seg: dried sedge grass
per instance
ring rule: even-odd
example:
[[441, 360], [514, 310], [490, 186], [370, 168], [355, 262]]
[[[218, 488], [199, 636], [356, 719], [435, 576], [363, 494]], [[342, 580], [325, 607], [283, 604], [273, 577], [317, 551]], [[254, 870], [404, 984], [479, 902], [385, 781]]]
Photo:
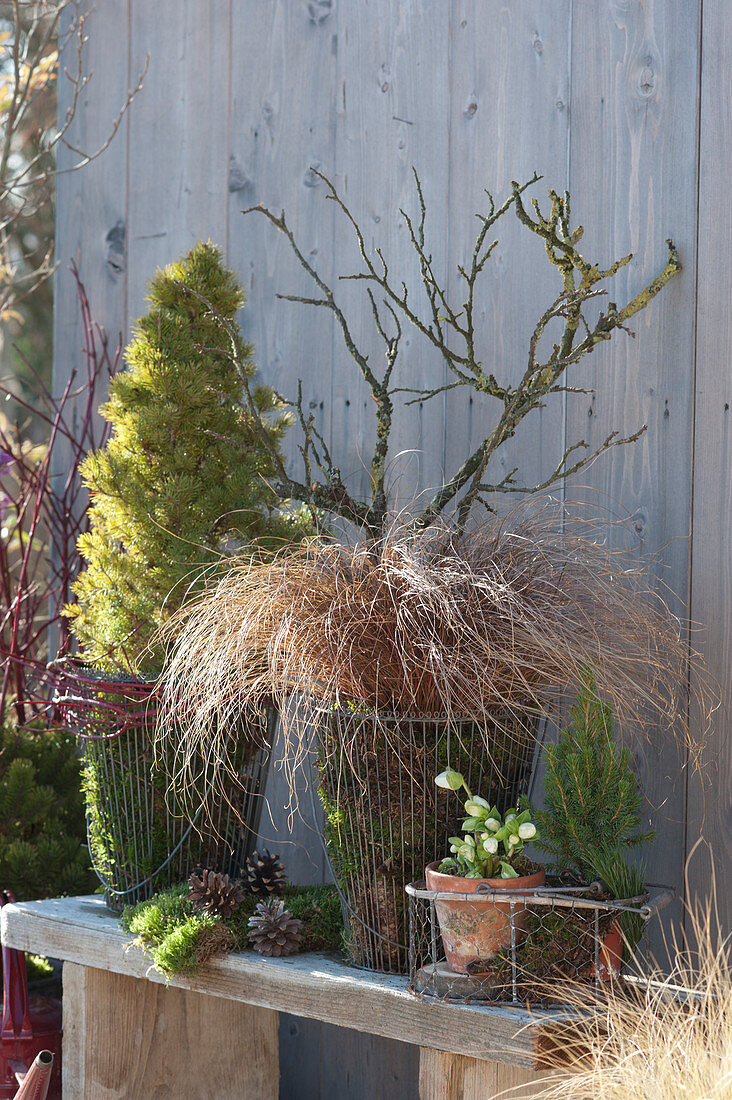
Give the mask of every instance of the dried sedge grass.
[[[547, 711], [575, 685], [586, 663], [594, 665], [598, 689], [612, 704], [619, 721], [646, 727], [675, 724], [684, 737], [689, 653], [679, 622], [649, 586], [646, 569], [596, 539], [587, 521], [570, 522], [564, 510], [547, 505], [523, 507], [459, 536], [441, 525], [416, 533], [395, 532], [377, 546], [351, 546], [320, 541], [283, 551], [271, 561], [241, 560], [169, 625], [170, 654], [163, 680], [162, 736], [175, 744], [175, 778], [181, 786], [205, 769], [219, 772], [227, 760], [227, 732], [249, 711], [272, 699], [284, 710], [287, 699], [298, 694], [326, 707], [354, 704], [398, 714], [476, 716], [506, 709]], [[295, 746], [311, 714], [301, 708], [286, 724]], [[711, 710], [705, 677], [699, 677], [702, 711]]]
[[577, 1019], [554, 1036], [555, 1048], [569, 1064], [569, 1070], [553, 1074], [537, 1087], [536, 1100], [728, 1100], [732, 1095], [732, 951], [729, 937], [721, 933], [713, 877], [710, 896], [688, 914], [689, 937], [676, 936], [671, 946], [675, 962], [670, 974], [657, 970], [631, 994], [620, 985], [610, 987], [600, 999], [589, 999], [587, 985], [563, 989], [562, 1001], [577, 1010]]

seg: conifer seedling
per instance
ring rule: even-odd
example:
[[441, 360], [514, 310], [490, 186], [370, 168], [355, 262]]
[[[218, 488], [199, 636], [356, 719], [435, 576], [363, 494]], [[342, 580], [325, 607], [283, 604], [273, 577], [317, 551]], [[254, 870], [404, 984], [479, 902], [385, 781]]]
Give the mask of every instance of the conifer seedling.
[[642, 829], [641, 811], [642, 797], [628, 748], [618, 745], [614, 735], [611, 707], [598, 696], [592, 669], [586, 668], [576, 702], [570, 712], [570, 723], [562, 732], [556, 745], [547, 746], [546, 754], [545, 805], [543, 810], [533, 809], [533, 816], [539, 830], [538, 848], [551, 856], [556, 869], [572, 871], [584, 882], [600, 877], [617, 897], [616, 883], [608, 880], [620, 876], [620, 866], [627, 868], [630, 850], [654, 838], [655, 832]]

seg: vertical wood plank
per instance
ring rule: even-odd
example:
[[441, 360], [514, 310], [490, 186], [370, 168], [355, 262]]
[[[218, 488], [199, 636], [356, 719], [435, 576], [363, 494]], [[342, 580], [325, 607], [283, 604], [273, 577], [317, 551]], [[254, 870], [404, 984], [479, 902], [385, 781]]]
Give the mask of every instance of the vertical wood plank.
[[[469, 266], [479, 225], [473, 214], [487, 211], [486, 189], [492, 193], [498, 206], [510, 193], [511, 180], [525, 182], [537, 171], [545, 176], [530, 192], [541, 199], [549, 186], [561, 191], [567, 186], [570, 2], [505, 4], [494, 0], [458, 0], [452, 6], [450, 34], [451, 48], [449, 187], [450, 292], [456, 302], [464, 301], [465, 285], [457, 273], [457, 265]], [[499, 243], [477, 284], [475, 325], [483, 363], [503, 383], [514, 385], [525, 371], [530, 334], [541, 313], [559, 294], [557, 275], [547, 262], [541, 242], [520, 226], [512, 210], [494, 227]], [[560, 395], [534, 415], [514, 439], [502, 447], [487, 475], [496, 482], [517, 465], [522, 485], [551, 472], [563, 451], [563, 400]], [[453, 474], [487, 434], [501, 411], [498, 401], [455, 390], [447, 396], [446, 471]], [[516, 502], [510, 496], [498, 502], [503, 508]]]
[[[732, 167], [732, 124], [726, 107], [732, 94], [732, 73], [728, 61], [732, 47], [732, 10], [721, 0], [705, 0], [703, 8], [698, 225], [697, 343], [694, 454], [691, 616], [703, 626], [697, 641], [722, 688], [722, 703], [709, 738], [702, 776], [690, 777], [686, 848], [689, 852], [701, 833], [711, 847], [716, 867], [718, 902], [722, 924], [727, 933], [732, 929], [732, 891], [728, 888], [732, 860], [732, 741], [729, 734], [729, 717], [732, 710], [732, 632], [730, 614], [732, 599], [732, 449], [730, 358], [732, 354], [732, 321], [729, 308], [729, 289], [732, 284], [732, 263], [726, 230], [732, 213], [732, 200], [725, 182]], [[709, 862], [704, 852], [698, 852], [689, 867], [692, 895], [703, 899], [709, 892]]]
[[265, 848], [281, 856], [290, 882], [299, 885], [317, 884], [333, 881], [322, 840], [322, 807], [317, 791], [317, 777], [314, 766], [308, 775], [304, 767], [299, 767], [295, 776], [283, 761], [285, 754], [281, 727], [279, 723], [272, 751], [272, 761], [267, 781], [257, 844], [259, 850]]
[[280, 1031], [281, 1097], [285, 1100], [338, 1100], [342, 1097], [352, 1100], [389, 1100], [393, 1097], [411, 1097], [416, 1095], [419, 1066], [419, 1049], [411, 1044], [385, 1039], [314, 1021], [280, 1014]]
[[[61, 392], [73, 368], [81, 364], [82, 338], [76, 286], [68, 267], [74, 259], [89, 293], [95, 320], [106, 328], [112, 340], [125, 329], [126, 174], [128, 143], [126, 118], [109, 146], [97, 159], [78, 171], [71, 170], [81, 159], [63, 145], [58, 150], [57, 209], [55, 251], [58, 267], [54, 283], [54, 375], [56, 392]], [[93, 5], [81, 5], [87, 39], [83, 53], [84, 73], [91, 78], [80, 100], [68, 134], [69, 142], [88, 153], [98, 150], [109, 137], [114, 122], [126, 98], [130, 85], [127, 0], [103, 0]], [[70, 105], [71, 87], [67, 81], [59, 80], [59, 118], [63, 120]], [[73, 71], [77, 39], [66, 38], [66, 52], [60, 64]], [[74, 14], [71, 5], [64, 14], [67, 28]]]
[[[653, 0], [633, 0], [627, 3], [575, 4], [572, 47], [571, 185], [574, 222], [585, 225], [584, 253], [605, 263], [633, 251], [634, 261], [617, 276], [613, 298], [634, 294], [664, 266], [666, 255], [665, 238], [674, 237], [685, 269], [633, 323], [636, 341], [617, 334], [612, 343], [601, 345], [575, 377], [575, 384], [594, 388], [595, 397], [569, 397], [567, 444], [583, 438], [594, 448], [615, 428], [628, 435], [645, 422], [649, 431], [634, 445], [614, 450], [580, 475], [586, 491], [570, 484], [568, 499], [587, 499], [614, 514], [632, 517], [631, 548], [641, 557], [657, 555], [663, 566], [652, 568], [654, 583], [677, 594], [672, 609], [687, 615], [693, 379], [695, 224], [695, 146], [698, 72], [697, 39], [699, 4], [694, 0], [669, 5]], [[681, 885], [684, 844], [685, 778], [682, 759], [662, 732], [662, 750], [637, 742], [638, 761], [651, 815], [660, 835], [648, 858], [649, 879]]]
[[83, 1100], [83, 1076], [85, 1059], [86, 1015], [85, 985], [87, 969], [79, 964], [64, 962], [63, 973], [62, 1026], [63, 1030], [62, 1047], [62, 1082], [63, 1100]]
[[[332, 174], [334, 161], [336, 40], [332, 0], [295, 4], [282, 0], [265, 4], [249, 2], [233, 4], [230, 38], [232, 51], [228, 180], [228, 245], [230, 262], [242, 277], [249, 300], [242, 314], [242, 328], [255, 347], [255, 360], [265, 381], [290, 400], [297, 397], [298, 379], [302, 379], [305, 415], [315, 414], [318, 429], [326, 427], [331, 381], [333, 327], [329, 311], [276, 300], [278, 292], [313, 296], [316, 289], [295, 259], [286, 240], [259, 214], [241, 215], [242, 209], [261, 203], [278, 214], [283, 209], [302, 250], [327, 283], [333, 278], [333, 204], [325, 201], [325, 189], [312, 167]], [[299, 428], [294, 428], [286, 440], [285, 451], [290, 467], [299, 478], [302, 474], [298, 449]]]
[[[427, 245], [438, 281], [445, 286], [447, 238], [446, 202], [448, 193], [447, 166], [449, 5], [416, 0], [408, 5], [395, 0], [364, 0], [360, 3], [338, 5], [338, 67], [336, 151], [336, 180], [339, 192], [362, 228], [372, 258], [381, 246], [396, 288], [405, 281], [413, 307], [428, 321], [427, 300], [419, 278], [419, 267], [400, 208], [418, 220], [418, 203], [412, 168], [420, 175], [428, 208]], [[405, 408], [409, 394], [396, 394], [389, 478], [397, 510], [411, 508], [416, 492], [442, 484], [443, 401], [439, 398]], [[369, 493], [369, 465], [375, 438], [374, 402], [366, 385], [359, 380], [341, 338], [336, 341], [331, 409], [331, 429], [335, 450], [359, 494]], [[402, 319], [403, 335], [392, 384], [398, 387], [423, 388], [441, 384], [444, 372], [442, 361], [428, 342]], [[385, 345], [376, 332], [364, 284], [345, 282], [336, 288], [348, 316], [356, 344], [369, 355], [371, 368], [380, 378], [385, 367]], [[343, 276], [363, 268], [344, 218], [336, 218], [336, 273]], [[395, 328], [387, 313], [383, 324], [390, 334]]]
[[[126, 187], [128, 143], [128, 118], [124, 118], [109, 147], [83, 168], [75, 169], [85, 155], [94, 155], [108, 140], [131, 87], [136, 85], [139, 73], [131, 81], [129, 63], [128, 0], [102, 0], [97, 4], [68, 5], [62, 14], [59, 39], [63, 44], [59, 69], [76, 72], [78, 39], [71, 29], [82, 18], [85, 42], [82, 54], [83, 74], [89, 80], [79, 99], [66, 138], [81, 154], [60, 144], [57, 155], [55, 253], [53, 339], [53, 394], [62, 395], [74, 370], [78, 385], [85, 379], [84, 342], [76, 283], [69, 266], [75, 260], [89, 297], [93, 320], [107, 331], [112, 351], [126, 328]], [[72, 458], [70, 442], [59, 436], [53, 449], [51, 480], [61, 487], [65, 484]], [[70, 82], [60, 77], [58, 84], [58, 123], [63, 126], [72, 103], [73, 89]], [[73, 424], [81, 403], [71, 397], [66, 407], [67, 422]], [[59, 642], [59, 627], [55, 624], [49, 635], [49, 653], [55, 653]], [[107, 398], [102, 379], [98, 403]]]
[[136, 72], [150, 53], [149, 72], [130, 118], [128, 195], [128, 317], [135, 318], [144, 311], [146, 282], [159, 266], [174, 260], [200, 240], [210, 239], [222, 249], [226, 246], [228, 134], [229, 0], [212, 0], [205, 4], [175, 0], [159, 0], [154, 4], [131, 0], [131, 66]]
[[[328, 311], [276, 300], [278, 292], [313, 296], [314, 290], [283, 237], [259, 214], [242, 215], [242, 209], [261, 203], [278, 213], [283, 210], [305, 254], [328, 283], [333, 277], [333, 204], [325, 201], [323, 185], [311, 168], [332, 172], [334, 157], [336, 54], [335, 25], [331, 2], [293, 4], [277, 0], [271, 4], [243, 3], [233, 5], [230, 32], [232, 54], [228, 184], [228, 248], [230, 263], [241, 275], [249, 298], [240, 318], [246, 337], [253, 342], [255, 361], [264, 380], [287, 398], [294, 399], [301, 378], [306, 415], [314, 413], [319, 430], [324, 430], [329, 415], [333, 330]], [[261, 844], [280, 849], [292, 882], [321, 882], [328, 878], [321, 843], [311, 824], [310, 795], [299, 781], [297, 798], [303, 807], [293, 815], [287, 778], [280, 768], [283, 744], [279, 741], [273, 754], [260, 833]], [[298, 448], [299, 426], [288, 435], [284, 451], [295, 476], [302, 477]]]
[[[192, 1100], [207, 1100], [214, 1095], [221, 1100], [273, 1100], [279, 1093], [278, 1014], [273, 1011], [85, 967], [83, 1018], [74, 1013], [71, 1019], [83, 1028], [82, 1053], [70, 1059], [77, 1074], [77, 1094], [87, 1100], [114, 1097], [118, 1100], [134, 1100], [153, 1095], [161, 1099], [175, 1100], [184, 1095]], [[71, 1039], [78, 1053], [78, 1036]], [[79, 993], [76, 983], [70, 993]]]
[[536, 1095], [538, 1086], [549, 1074], [519, 1067], [484, 1061], [429, 1048], [421, 1048], [420, 1053], [419, 1100], [498, 1100], [502, 1097], [530, 1098]]

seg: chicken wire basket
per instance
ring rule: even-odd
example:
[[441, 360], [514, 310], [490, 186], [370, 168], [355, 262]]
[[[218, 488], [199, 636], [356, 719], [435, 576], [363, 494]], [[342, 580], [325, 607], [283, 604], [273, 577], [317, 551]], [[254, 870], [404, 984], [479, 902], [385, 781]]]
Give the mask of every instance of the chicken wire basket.
[[438, 790], [434, 777], [449, 766], [463, 774], [470, 789], [480, 793], [503, 812], [530, 790], [544, 723], [538, 715], [509, 711], [477, 718], [396, 716], [339, 709], [320, 713], [316, 736], [320, 796], [323, 804], [325, 848], [342, 903], [348, 954], [353, 965], [382, 972], [406, 974], [409, 960], [406, 885], [424, 873], [424, 865], [440, 857], [449, 846], [448, 839], [463, 809], [457, 793]]
[[183, 802], [169, 787], [169, 763], [165, 749], [154, 759], [154, 741], [157, 707], [155, 684], [104, 674], [75, 662], [61, 661], [52, 668], [57, 681], [54, 704], [80, 745], [82, 758], [82, 784], [86, 802], [87, 835], [92, 864], [104, 890], [108, 905], [115, 910], [148, 898], [157, 891], [186, 879], [195, 866], [204, 865], [234, 876], [253, 847], [258, 831], [276, 716], [274, 708], [267, 708], [257, 729], [249, 729], [247, 737], [237, 737], [232, 762], [236, 773], [224, 798], [211, 798], [212, 785], [203, 774], [194, 793]]
[[409, 990], [418, 995], [459, 1002], [479, 1002], [517, 1007], [549, 1007], [562, 1005], [562, 989], [567, 983], [588, 982], [597, 988], [620, 975], [625, 940], [640, 942], [651, 919], [675, 897], [672, 887], [652, 886], [644, 896], [618, 900], [608, 900], [599, 881], [588, 886], [551, 885], [524, 891], [492, 890], [480, 883], [475, 893], [429, 891], [422, 881], [406, 886], [409, 912]]

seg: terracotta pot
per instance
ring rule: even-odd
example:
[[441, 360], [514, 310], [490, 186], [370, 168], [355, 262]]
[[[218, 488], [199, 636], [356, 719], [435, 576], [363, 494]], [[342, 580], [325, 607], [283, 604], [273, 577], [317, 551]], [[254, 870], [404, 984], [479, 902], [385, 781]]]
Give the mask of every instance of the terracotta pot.
[[[488, 890], [507, 894], [532, 891], [545, 884], [545, 871], [513, 879], [475, 879], [440, 873], [437, 869], [439, 862], [428, 864], [426, 871], [426, 883], [429, 890], [445, 893], [474, 894], [475, 898], [468, 901], [437, 901], [435, 905], [447, 961], [451, 970], [467, 974], [469, 965], [482, 961], [487, 961], [511, 944], [511, 903], [482, 897], [476, 887], [483, 886]], [[513, 919], [517, 943], [523, 938], [526, 919], [526, 903], [513, 903]]]
[[618, 978], [621, 972], [623, 955], [623, 939], [619, 924], [616, 919], [603, 938], [600, 950], [598, 965], [598, 976], [601, 981], [608, 981]]

